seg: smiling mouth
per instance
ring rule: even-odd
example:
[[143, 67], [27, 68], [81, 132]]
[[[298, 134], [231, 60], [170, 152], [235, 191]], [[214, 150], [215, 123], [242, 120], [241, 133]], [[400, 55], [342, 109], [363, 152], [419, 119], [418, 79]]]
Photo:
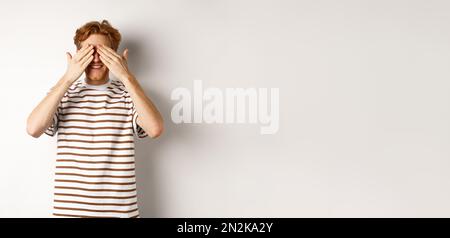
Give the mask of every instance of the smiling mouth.
[[103, 67], [103, 65], [90, 65], [89, 68], [95, 69], [99, 69]]

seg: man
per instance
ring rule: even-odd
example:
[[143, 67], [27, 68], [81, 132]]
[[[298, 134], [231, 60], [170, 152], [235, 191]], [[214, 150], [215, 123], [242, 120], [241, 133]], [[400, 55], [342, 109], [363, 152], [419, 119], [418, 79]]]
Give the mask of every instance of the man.
[[[67, 53], [68, 70], [27, 118], [27, 133], [36, 138], [45, 133], [53, 137], [57, 132], [57, 154], [55, 178], [55, 186], [53, 215], [59, 217], [139, 217], [135, 176], [134, 149], [134, 134], [141, 138], [148, 136], [157, 138], [163, 132], [163, 119], [154, 104], [146, 95], [127, 65], [128, 53], [127, 48], [120, 56], [117, 52], [121, 38], [120, 32], [104, 20], [100, 22], [88, 22], [76, 31], [74, 42], [77, 48], [76, 54]], [[110, 71], [118, 80], [108, 78]], [[80, 78], [84, 71], [86, 78]]]

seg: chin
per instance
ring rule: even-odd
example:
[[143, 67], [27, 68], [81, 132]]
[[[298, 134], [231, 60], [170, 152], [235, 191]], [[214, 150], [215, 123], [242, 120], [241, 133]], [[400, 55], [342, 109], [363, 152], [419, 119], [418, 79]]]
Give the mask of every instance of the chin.
[[101, 81], [107, 78], [107, 72], [101, 72], [103, 73], [97, 72], [86, 72], [86, 77], [93, 81]]

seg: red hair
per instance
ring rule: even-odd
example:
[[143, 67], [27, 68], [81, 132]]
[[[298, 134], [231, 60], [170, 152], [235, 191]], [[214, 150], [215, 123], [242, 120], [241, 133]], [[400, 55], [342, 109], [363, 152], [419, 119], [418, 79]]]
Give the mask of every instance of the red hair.
[[95, 34], [101, 34], [107, 36], [111, 43], [111, 48], [117, 51], [121, 40], [121, 35], [118, 30], [113, 27], [107, 20], [102, 20], [101, 22], [97, 21], [92, 21], [85, 24], [76, 30], [75, 35], [73, 39], [77, 49], [81, 49], [81, 42], [87, 39], [90, 35]]

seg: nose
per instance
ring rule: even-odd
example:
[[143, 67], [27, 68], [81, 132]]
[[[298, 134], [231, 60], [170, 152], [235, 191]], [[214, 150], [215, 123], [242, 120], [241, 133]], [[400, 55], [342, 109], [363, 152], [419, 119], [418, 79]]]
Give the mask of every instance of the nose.
[[93, 55], [94, 57], [93, 62], [97, 62], [95, 63], [100, 62], [101, 62], [101, 61], [99, 57], [99, 52], [98, 54], [97, 50], [96, 48]]

